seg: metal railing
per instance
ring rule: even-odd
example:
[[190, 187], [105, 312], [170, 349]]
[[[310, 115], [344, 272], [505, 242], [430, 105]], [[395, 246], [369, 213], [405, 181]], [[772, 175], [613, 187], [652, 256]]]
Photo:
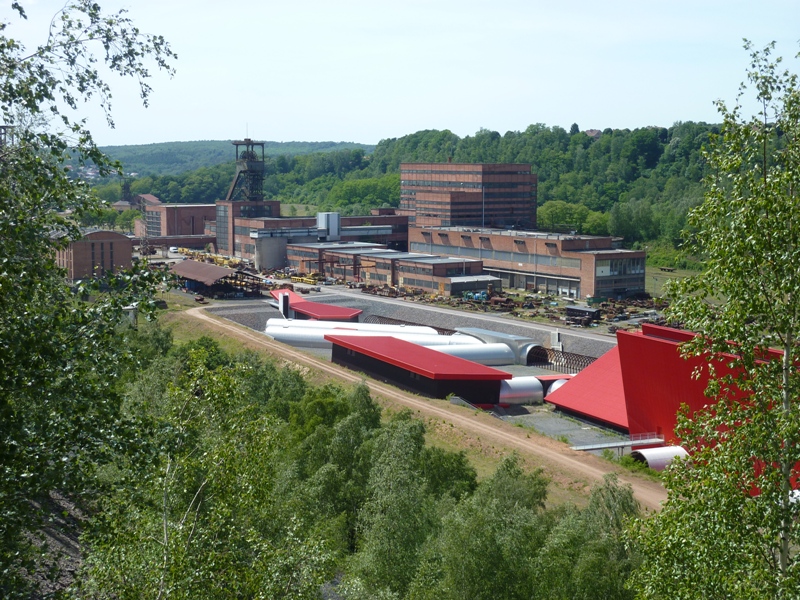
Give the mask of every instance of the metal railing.
[[612, 442], [606, 442], [576, 446], [572, 446], [572, 450], [585, 451], [589, 451], [616, 448], [622, 448], [631, 447], [635, 445], [645, 445], [661, 443], [665, 441], [663, 435], [654, 432], [652, 433], [644, 433], [629, 435], [628, 439], [616, 440]]

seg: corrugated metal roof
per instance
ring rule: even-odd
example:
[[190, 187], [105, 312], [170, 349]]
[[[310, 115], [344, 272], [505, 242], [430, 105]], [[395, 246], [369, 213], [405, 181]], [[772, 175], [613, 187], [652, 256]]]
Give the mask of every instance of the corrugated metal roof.
[[480, 282], [497, 282], [502, 280], [497, 277], [490, 275], [462, 275], [460, 276], [454, 276], [450, 278], [452, 283]]
[[308, 301], [292, 304], [290, 301], [290, 308], [296, 312], [318, 320], [350, 320], [363, 312], [362, 310]]
[[619, 350], [616, 346], [575, 376], [566, 384], [546, 396], [546, 401], [560, 408], [625, 429], [629, 426], [620, 360]]
[[497, 380], [512, 379], [511, 374], [467, 360], [446, 354], [409, 342], [389, 336], [360, 337], [331, 334], [326, 334], [324, 339], [332, 343], [434, 380]]
[[363, 312], [363, 310], [331, 305], [309, 301], [290, 290], [286, 289], [279, 290], [271, 290], [270, 293], [275, 300], [279, 300], [279, 296], [283, 294], [289, 294], [289, 307], [296, 312], [318, 320], [327, 320], [325, 321], [338, 320], [349, 321]]
[[173, 263], [170, 268], [172, 272], [183, 278], [200, 282], [208, 286], [211, 286], [223, 278], [234, 275], [236, 271], [234, 270], [207, 263], [187, 259], [179, 262]]

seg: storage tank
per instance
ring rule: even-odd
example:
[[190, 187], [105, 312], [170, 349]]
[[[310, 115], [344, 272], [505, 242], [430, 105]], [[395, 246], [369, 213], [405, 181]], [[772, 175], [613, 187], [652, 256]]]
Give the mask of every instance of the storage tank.
[[515, 353], [506, 344], [500, 343], [485, 344], [477, 343], [479, 344], [436, 346], [431, 347], [434, 350], [471, 361], [482, 365], [491, 366], [511, 365], [516, 363]]
[[542, 383], [535, 377], [529, 377], [515, 377], [509, 380], [501, 380], [500, 387], [499, 403], [504, 404], [519, 405], [542, 404], [544, 396]]
[[681, 446], [665, 446], [659, 447], [635, 450], [631, 452], [631, 458], [644, 463], [647, 467], [656, 471], [662, 471], [676, 458], [686, 458], [688, 455], [687, 451]]

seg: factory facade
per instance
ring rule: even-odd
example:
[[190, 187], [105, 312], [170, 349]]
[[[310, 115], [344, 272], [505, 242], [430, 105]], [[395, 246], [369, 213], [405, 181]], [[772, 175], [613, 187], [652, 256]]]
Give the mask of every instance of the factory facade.
[[536, 225], [537, 176], [531, 173], [531, 166], [527, 164], [481, 164], [449, 163], [402, 163], [400, 167], [401, 177], [401, 193], [398, 214], [408, 217], [409, 226], [445, 226], [514, 227], [533, 229]]
[[409, 250], [413, 252], [431, 252], [458, 259], [472, 259], [481, 261], [484, 273], [498, 277], [505, 288], [518, 288], [574, 298], [598, 297], [605, 298], [618, 298], [636, 295], [645, 292], [645, 252], [616, 248], [613, 238], [538, 232], [464, 227], [409, 227]]
[[498, 278], [483, 273], [483, 265], [478, 259], [445, 257], [427, 253], [405, 252], [394, 250], [375, 244], [342, 242], [338, 243], [323, 243], [289, 244], [286, 249], [288, 265], [302, 272], [318, 272], [327, 277], [378, 286], [403, 287], [417, 289], [429, 294], [437, 294], [445, 296], [458, 295], [466, 291], [483, 291], [491, 284], [498, 292], [502, 284]]
[[[166, 204], [160, 203], [143, 206], [144, 223], [139, 224], [138, 235], [143, 233], [152, 238], [176, 236], [200, 236], [204, 234], [207, 222], [216, 220], [216, 204]], [[143, 225], [147, 231], [140, 231]]]
[[96, 276], [101, 277], [109, 273], [113, 273], [131, 268], [133, 243], [129, 237], [116, 232], [100, 230], [85, 234], [81, 239], [70, 242], [68, 246], [56, 252], [56, 262], [59, 267], [65, 270], [67, 280], [74, 281], [91, 278]]
[[[402, 163], [400, 208], [374, 210], [368, 216], [342, 217], [335, 213], [320, 213], [315, 217], [280, 218], [280, 202], [263, 198], [264, 144], [247, 139], [236, 142], [237, 171], [226, 197], [213, 205], [159, 205], [145, 207], [147, 235], [154, 236], [198, 235], [198, 244], [213, 239], [216, 253], [251, 261], [258, 270], [293, 267], [302, 272], [318, 271], [337, 279], [419, 288], [431, 293], [449, 294], [476, 289], [474, 285], [492, 283], [497, 288], [516, 288], [575, 298], [623, 298], [645, 292], [645, 252], [619, 249], [612, 238], [532, 232], [536, 222], [537, 178], [525, 164]], [[364, 259], [367, 249], [336, 245], [356, 242], [377, 245], [368, 252], [395, 251], [391, 256]], [[482, 277], [486, 280], [467, 282], [467, 278]]]

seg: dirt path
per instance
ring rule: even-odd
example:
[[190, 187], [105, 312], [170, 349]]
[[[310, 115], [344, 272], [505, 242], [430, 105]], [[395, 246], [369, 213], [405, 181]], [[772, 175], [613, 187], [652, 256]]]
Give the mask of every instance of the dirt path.
[[[556, 476], [564, 480], [588, 480], [589, 485], [602, 480], [603, 476], [611, 470], [609, 463], [589, 454], [573, 451], [565, 445], [549, 438], [535, 434], [489, 416], [446, 403], [422, 398], [367, 378], [367, 384], [373, 394], [387, 398], [431, 418], [450, 423], [461, 430], [479, 436], [482, 441], [503, 446], [524, 455], [535, 457], [542, 465], [551, 477]], [[301, 365], [315, 369], [352, 384], [356, 384], [365, 380], [364, 374], [350, 371], [283, 344], [274, 342], [265, 336], [235, 323], [210, 315], [202, 307], [188, 309], [187, 314], [229, 335], [248, 342]], [[666, 498], [666, 492], [660, 483], [618, 472], [620, 480], [631, 485], [637, 499], [646, 510], [657, 510]]]

